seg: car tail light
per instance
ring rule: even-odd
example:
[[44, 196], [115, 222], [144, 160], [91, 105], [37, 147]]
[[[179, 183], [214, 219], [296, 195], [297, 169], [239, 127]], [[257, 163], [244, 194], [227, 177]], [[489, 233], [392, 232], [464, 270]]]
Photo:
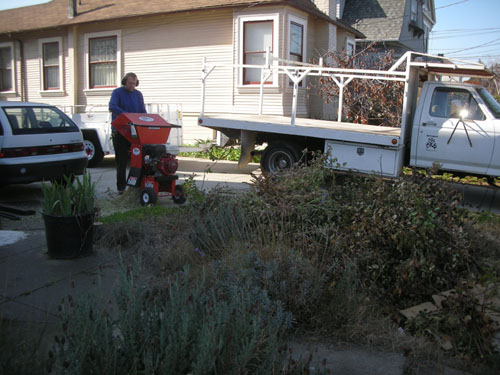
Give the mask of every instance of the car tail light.
[[73, 144], [68, 144], [45, 146], [22, 147], [10, 148], [3, 148], [0, 154], [0, 158], [11, 158], [18, 157], [33, 156], [48, 155], [83, 151], [84, 147], [83, 143], [71, 143]]

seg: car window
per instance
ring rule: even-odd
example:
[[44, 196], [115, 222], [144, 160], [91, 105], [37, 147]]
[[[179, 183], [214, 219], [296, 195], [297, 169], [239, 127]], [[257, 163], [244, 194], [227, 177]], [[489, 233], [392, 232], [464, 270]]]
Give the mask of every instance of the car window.
[[495, 118], [498, 119], [500, 118], [500, 104], [496, 100], [487, 90], [483, 88], [476, 89], [478, 93], [484, 101], [487, 107], [488, 107]]
[[484, 120], [485, 118], [478, 104], [469, 91], [463, 89], [447, 88], [437, 88], [433, 93], [430, 110], [430, 115], [434, 117], [451, 118], [459, 118], [463, 110], [467, 110], [466, 120]]
[[39, 134], [46, 133], [69, 132], [79, 131], [78, 127], [63, 113], [56, 108], [52, 107], [5, 107], [4, 110], [10, 125], [13, 134]]

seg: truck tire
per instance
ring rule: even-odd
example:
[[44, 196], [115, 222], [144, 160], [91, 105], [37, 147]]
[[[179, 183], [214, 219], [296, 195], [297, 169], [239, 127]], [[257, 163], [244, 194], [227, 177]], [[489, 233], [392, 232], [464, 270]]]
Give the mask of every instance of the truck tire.
[[299, 148], [294, 144], [282, 142], [277, 142], [275, 143], [271, 143], [265, 150], [261, 159], [261, 168], [264, 174], [270, 174], [279, 172], [292, 167], [296, 163], [300, 160], [300, 155]]
[[83, 132], [84, 144], [84, 149], [87, 155], [88, 159], [88, 167], [93, 167], [100, 163], [103, 160], [104, 156], [101, 146], [96, 133], [94, 132]]

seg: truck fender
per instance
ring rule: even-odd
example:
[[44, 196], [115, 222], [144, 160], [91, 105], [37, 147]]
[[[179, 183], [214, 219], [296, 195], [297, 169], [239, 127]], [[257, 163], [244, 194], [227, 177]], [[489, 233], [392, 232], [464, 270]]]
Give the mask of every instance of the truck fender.
[[253, 150], [254, 151], [257, 133], [252, 131], [241, 130], [241, 155], [238, 162], [238, 168], [242, 168], [248, 165], [248, 163], [253, 159], [251, 154]]

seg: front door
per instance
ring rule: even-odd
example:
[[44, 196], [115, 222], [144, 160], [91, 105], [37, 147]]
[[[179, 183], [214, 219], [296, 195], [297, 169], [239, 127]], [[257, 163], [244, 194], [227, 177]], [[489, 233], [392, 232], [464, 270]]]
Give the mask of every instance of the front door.
[[423, 112], [420, 118], [420, 122], [413, 126], [419, 126], [416, 153], [416, 167], [431, 167], [439, 162], [441, 170], [457, 171], [478, 174], [485, 174], [491, 161], [494, 144], [494, 131], [492, 122], [488, 121], [471, 92], [463, 88], [443, 87], [435, 87], [432, 93], [426, 95]]

